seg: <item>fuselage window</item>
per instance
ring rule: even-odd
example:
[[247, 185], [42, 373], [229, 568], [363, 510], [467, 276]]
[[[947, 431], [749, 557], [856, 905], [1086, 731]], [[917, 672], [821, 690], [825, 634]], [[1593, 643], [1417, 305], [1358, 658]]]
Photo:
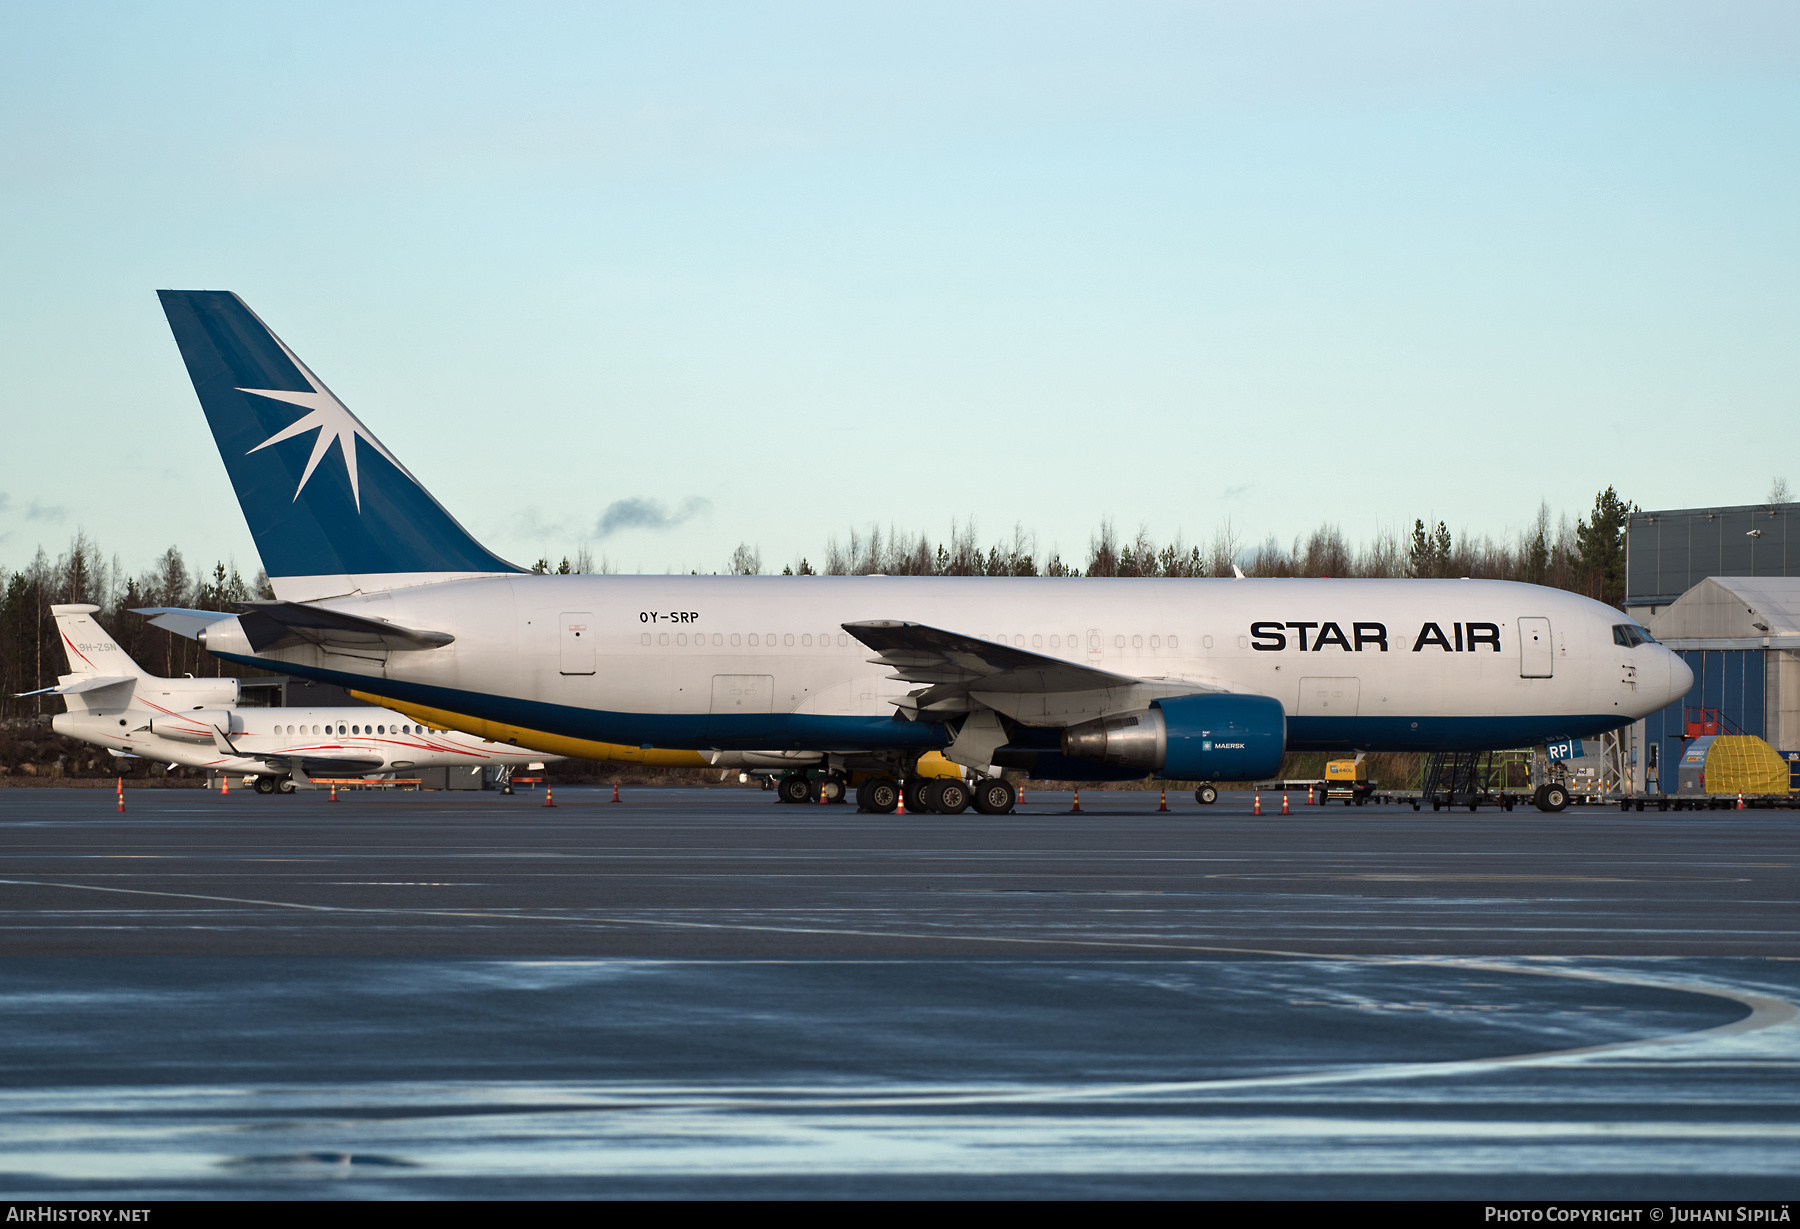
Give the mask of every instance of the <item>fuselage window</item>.
[[649, 646], [652, 641], [651, 634], [646, 632], [641, 635], [640, 641], [642, 645]]
[[1115, 635], [1115, 648], [1123, 648], [1125, 645], [1125, 637], [1122, 635]]
[[[739, 633], [732, 633], [730, 636], [730, 643], [732, 647], [736, 647], [740, 645], [741, 638]], [[715, 635], [715, 644], [717, 639]], [[753, 637], [752, 643], [755, 642]]]
[[802, 647], [811, 647], [813, 643], [813, 638], [811, 634], [802, 634], [801, 639]]
[[686, 646], [688, 642], [687, 634], [683, 633], [677, 633], [677, 646]]
[[661, 633], [659, 636], [659, 646], [668, 646], [670, 642], [670, 638], [668, 633]]
[[1035, 633], [1032, 638], [1032, 647], [1039, 648], [1043, 646], [1043, 636]]
[[[748, 643], [750, 647], [757, 647], [759, 644], [759, 636], [753, 633], [748, 635]], [[734, 643], [736, 638], [734, 637]]]
[[783, 643], [784, 647], [793, 647], [795, 643], [795, 636], [791, 633], [783, 635]]
[[337, 728], [337, 733], [341, 736], [347, 733], [347, 727], [340, 723]]
[[776, 634], [770, 633], [765, 636], [769, 647], [774, 647], [777, 642]]
[[1150, 647], [1154, 650], [1161, 648], [1160, 637], [1156, 636], [1150, 636]]
[[849, 638], [847, 634], [839, 634], [837, 638], [837, 642], [840, 647], [844, 647], [848, 645]]
[[1061, 637], [1058, 635], [1051, 635], [1049, 638], [1049, 646], [1052, 648], [1060, 648]]
[[1135, 649], [1141, 649], [1143, 646], [1143, 637], [1140, 635], [1134, 635], [1132, 638], [1132, 647]]

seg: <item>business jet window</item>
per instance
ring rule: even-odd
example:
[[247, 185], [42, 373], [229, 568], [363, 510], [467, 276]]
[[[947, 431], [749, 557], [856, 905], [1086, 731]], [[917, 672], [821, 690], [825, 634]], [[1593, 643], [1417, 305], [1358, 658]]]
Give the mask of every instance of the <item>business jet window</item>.
[[346, 728], [342, 723], [337, 727], [337, 732], [340, 736], [346, 733]]
[[1613, 626], [1613, 636], [1615, 644], [1625, 647], [1634, 648], [1641, 644], [1655, 642], [1648, 632], [1640, 626], [1631, 624]]

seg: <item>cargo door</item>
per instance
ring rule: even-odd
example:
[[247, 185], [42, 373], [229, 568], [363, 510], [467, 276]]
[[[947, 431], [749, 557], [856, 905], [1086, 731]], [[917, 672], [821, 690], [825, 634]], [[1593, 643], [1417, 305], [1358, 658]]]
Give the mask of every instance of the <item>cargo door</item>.
[[1520, 676], [1526, 678], [1548, 678], [1553, 676], [1553, 645], [1549, 619], [1539, 617], [1526, 617], [1517, 620], [1520, 640]]
[[741, 721], [741, 718], [771, 714], [775, 679], [769, 675], [714, 675], [712, 681], [712, 698], [707, 728], [709, 736], [730, 737], [751, 737], [758, 723]]
[[1355, 718], [1359, 704], [1360, 678], [1328, 677], [1308, 677], [1300, 679], [1300, 693], [1297, 716], [1308, 716]]
[[560, 615], [560, 672], [564, 675], [591, 675], [595, 673], [595, 642], [594, 621], [591, 612], [566, 612]]

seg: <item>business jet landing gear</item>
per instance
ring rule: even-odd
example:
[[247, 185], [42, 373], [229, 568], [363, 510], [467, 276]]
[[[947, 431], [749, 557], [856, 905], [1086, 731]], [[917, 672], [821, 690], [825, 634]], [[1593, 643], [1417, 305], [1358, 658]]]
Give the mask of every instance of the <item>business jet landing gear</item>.
[[880, 814], [893, 813], [900, 800], [900, 787], [891, 777], [874, 776], [866, 779], [857, 787], [857, 802], [859, 811]]
[[273, 794], [278, 787], [276, 778], [268, 775], [257, 775], [254, 784], [255, 791], [260, 794]]
[[978, 812], [985, 815], [1004, 815], [1012, 812], [1016, 803], [1016, 789], [1005, 780], [994, 778], [985, 778], [975, 783], [973, 794], [973, 805]]
[[290, 794], [295, 793], [298, 787], [291, 776], [282, 776], [278, 781], [276, 787], [277, 791], [282, 794]]

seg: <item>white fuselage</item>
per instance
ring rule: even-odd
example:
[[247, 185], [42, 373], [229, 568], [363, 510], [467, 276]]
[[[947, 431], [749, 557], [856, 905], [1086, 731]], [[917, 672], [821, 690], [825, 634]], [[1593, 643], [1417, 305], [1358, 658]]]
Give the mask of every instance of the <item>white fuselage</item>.
[[[418, 651], [341, 653], [307, 644], [258, 653], [235, 618], [206, 629], [205, 644], [214, 653], [376, 692], [396, 700], [573, 737], [654, 747], [856, 750], [937, 746], [947, 738], [940, 722], [897, 719], [894, 702], [911, 690], [841, 625], [870, 620], [910, 621], [1145, 680], [1274, 697], [1286, 710], [1289, 748], [1428, 749], [1513, 746], [1617, 728], [1684, 695], [1692, 677], [1678, 657], [1654, 644], [1617, 644], [1614, 627], [1629, 622], [1618, 610], [1561, 590], [1499, 581], [852, 577], [651, 577], [528, 575], [453, 580], [320, 602], [324, 607], [454, 636], [454, 644]], [[1027, 700], [1006, 715], [1023, 726], [1050, 730], [1093, 715], [1142, 707], [1143, 697], [1124, 685], [1085, 699], [1079, 712]]]

